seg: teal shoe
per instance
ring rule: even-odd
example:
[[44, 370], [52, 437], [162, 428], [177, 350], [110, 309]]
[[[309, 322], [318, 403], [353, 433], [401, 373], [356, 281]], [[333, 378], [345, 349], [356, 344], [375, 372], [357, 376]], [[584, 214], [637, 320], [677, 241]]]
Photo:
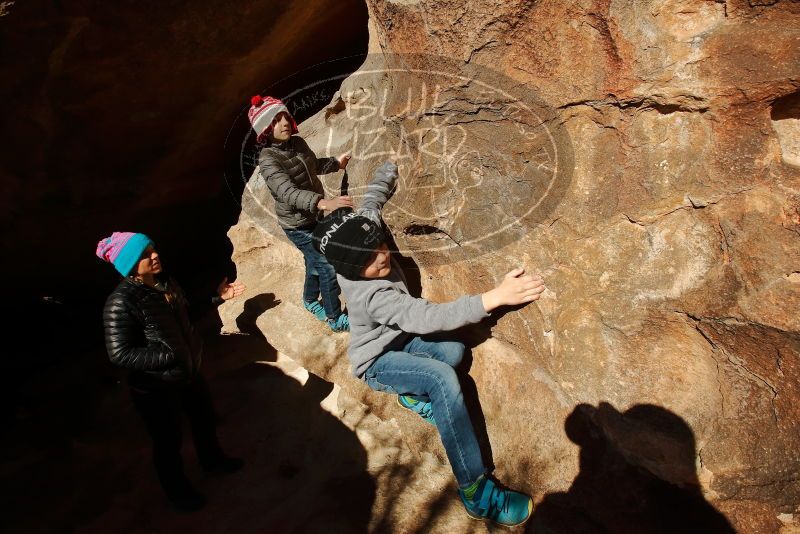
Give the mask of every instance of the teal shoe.
[[343, 313], [336, 319], [327, 319], [327, 323], [330, 328], [335, 332], [348, 332], [350, 328], [348, 314]]
[[304, 305], [305, 309], [312, 313], [318, 320], [325, 321], [327, 318], [323, 307], [319, 301], [308, 302], [304, 301]]
[[478, 481], [478, 486], [471, 498], [467, 497], [465, 490], [459, 489], [458, 492], [469, 516], [479, 520], [488, 519], [504, 526], [516, 526], [525, 523], [530, 517], [533, 506], [532, 499], [526, 495], [503, 487], [490, 478], [482, 476]]
[[407, 396], [399, 395], [397, 401], [399, 405], [416, 413], [426, 421], [436, 426], [435, 420], [431, 412], [431, 402], [422, 402]]

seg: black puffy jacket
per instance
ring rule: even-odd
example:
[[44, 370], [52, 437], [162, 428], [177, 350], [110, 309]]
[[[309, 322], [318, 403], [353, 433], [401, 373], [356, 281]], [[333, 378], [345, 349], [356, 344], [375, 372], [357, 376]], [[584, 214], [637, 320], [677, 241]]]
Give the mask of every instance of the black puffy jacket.
[[[168, 278], [161, 289], [153, 288], [130, 278], [123, 278], [106, 301], [103, 314], [106, 346], [110, 360], [116, 365], [129, 369], [129, 383], [136, 389], [158, 389], [188, 381], [198, 372], [202, 356], [202, 339], [192, 326], [188, 313], [188, 304], [183, 292], [174, 280]], [[168, 302], [167, 295], [171, 295], [172, 302]]]
[[279, 224], [284, 228], [292, 229], [306, 226], [315, 222], [318, 212], [317, 204], [324, 195], [324, 190], [316, 174], [328, 174], [339, 170], [339, 161], [332, 157], [318, 158], [303, 139], [298, 136], [292, 136], [289, 140], [262, 149], [259, 154], [259, 167], [261, 175], [275, 200], [275, 209]]

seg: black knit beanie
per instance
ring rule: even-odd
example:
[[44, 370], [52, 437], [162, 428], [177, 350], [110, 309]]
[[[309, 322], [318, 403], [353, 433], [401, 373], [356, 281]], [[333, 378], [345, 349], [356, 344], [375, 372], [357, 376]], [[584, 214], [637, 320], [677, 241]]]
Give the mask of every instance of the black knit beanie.
[[358, 215], [350, 210], [340, 209], [323, 219], [316, 227], [312, 234], [313, 245], [327, 260], [334, 268], [337, 273], [349, 279], [355, 280], [360, 278], [360, 272], [366, 265], [369, 258], [376, 248], [387, 239], [380, 226], [368, 218]]

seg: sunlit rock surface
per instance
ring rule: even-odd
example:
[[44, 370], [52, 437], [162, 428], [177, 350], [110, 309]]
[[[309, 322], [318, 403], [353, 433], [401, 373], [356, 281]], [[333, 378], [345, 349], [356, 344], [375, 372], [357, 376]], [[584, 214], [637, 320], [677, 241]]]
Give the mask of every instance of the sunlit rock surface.
[[[795, 2], [678, 0], [494, 2], [370, 0], [370, 59], [345, 81], [329, 107], [301, 125], [301, 132], [320, 156], [353, 152], [349, 173], [350, 192], [358, 197], [376, 166], [393, 155], [399, 162], [402, 180], [384, 216], [401, 252], [415, 262], [422, 295], [436, 302], [485, 291], [517, 264], [544, 275], [549, 289], [539, 302], [454, 334], [474, 347], [470, 373], [482, 413], [474, 413], [479, 428], [484, 420], [498, 477], [532, 493], [545, 511], [531, 524], [561, 533], [585, 525], [628, 532], [667, 528], [648, 507], [660, 499], [659, 484], [691, 496], [695, 512], [710, 522], [726, 520], [740, 532], [776, 532], [793, 530], [800, 501], [800, 383], [800, 169], [798, 165], [800, 77], [800, 5]], [[283, 302], [257, 316], [256, 324], [273, 346], [370, 406], [381, 419], [396, 418], [404, 440], [415, 451], [431, 451], [444, 459], [436, 434], [381, 395], [348, 376], [347, 335], [335, 335], [301, 308], [302, 258], [271, 219], [269, 192], [256, 174], [244, 195], [242, 217], [229, 233], [240, 275], [254, 295], [272, 293]], [[229, 303], [221, 310], [227, 328], [234, 330], [243, 303]], [[340, 176], [322, 177], [331, 195], [338, 190]]]

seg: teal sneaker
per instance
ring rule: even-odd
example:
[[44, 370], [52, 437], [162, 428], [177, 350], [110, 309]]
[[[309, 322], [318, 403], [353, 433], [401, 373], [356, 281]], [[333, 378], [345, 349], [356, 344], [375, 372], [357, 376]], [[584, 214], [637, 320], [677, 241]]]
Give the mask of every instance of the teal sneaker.
[[337, 319], [327, 319], [327, 323], [330, 328], [335, 332], [349, 332], [349, 318], [346, 313], [342, 313]]
[[305, 309], [312, 313], [318, 320], [325, 321], [327, 318], [323, 307], [319, 301], [308, 302], [304, 301], [304, 305]]
[[[488, 519], [504, 526], [516, 526], [525, 523], [530, 517], [533, 506], [532, 499], [528, 496], [512, 490], [504, 488], [490, 478], [482, 476], [477, 481], [478, 486], [474, 489], [470, 488], [458, 490], [459, 496], [470, 518], [481, 520]], [[472, 493], [471, 499], [466, 495]]]
[[416, 413], [426, 421], [436, 426], [435, 420], [431, 412], [431, 402], [423, 402], [407, 396], [399, 395], [397, 401], [399, 405]]

